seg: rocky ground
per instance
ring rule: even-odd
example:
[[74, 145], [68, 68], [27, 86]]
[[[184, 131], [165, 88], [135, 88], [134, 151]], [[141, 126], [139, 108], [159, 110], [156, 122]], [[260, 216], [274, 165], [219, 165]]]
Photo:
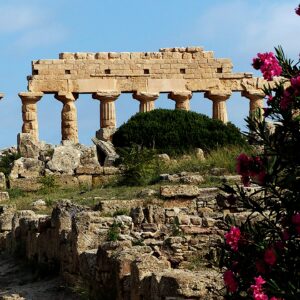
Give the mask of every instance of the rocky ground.
[[68, 289], [64, 287], [59, 277], [42, 277], [36, 272], [33, 273], [31, 268], [25, 265], [24, 261], [20, 261], [4, 255], [0, 255], [0, 299], [11, 300], [19, 300], [23, 299], [30, 300], [61, 300], [59, 299], [68, 300], [77, 300], [82, 299], [78, 296], [77, 296]]

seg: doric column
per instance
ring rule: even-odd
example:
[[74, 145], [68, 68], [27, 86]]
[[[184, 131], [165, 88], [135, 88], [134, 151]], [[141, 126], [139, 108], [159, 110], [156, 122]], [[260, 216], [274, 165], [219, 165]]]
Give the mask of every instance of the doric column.
[[37, 111], [37, 107], [36, 103], [42, 98], [43, 94], [42, 92], [22, 92], [24, 93], [19, 93], [19, 97], [21, 98], [22, 104], [22, 115], [23, 121], [22, 132], [25, 133], [29, 133], [37, 142], [38, 140], [38, 124]]
[[212, 117], [213, 119], [217, 119], [221, 121], [226, 124], [228, 121], [228, 117], [226, 105], [226, 101], [230, 98], [231, 94], [231, 91], [209, 91], [204, 93], [204, 97], [212, 101], [213, 103], [213, 110]]
[[56, 99], [63, 103], [63, 107], [61, 113], [61, 131], [62, 141], [66, 140], [71, 141], [75, 143], [79, 143], [78, 136], [77, 109], [75, 105], [75, 101], [77, 100], [78, 96], [79, 95], [69, 92], [60, 92], [55, 95]]
[[169, 93], [168, 98], [175, 101], [176, 102], [175, 109], [181, 110], [185, 110], [189, 111], [190, 109], [190, 100], [192, 97], [192, 92], [188, 91], [177, 91]]
[[107, 91], [103, 92], [98, 92], [93, 94], [93, 99], [100, 100], [100, 124], [101, 128], [116, 128], [116, 123], [115, 102], [118, 97], [119, 97], [120, 93], [116, 91]]
[[256, 115], [259, 115], [262, 120], [263, 118], [263, 110], [262, 112], [263, 104], [263, 100], [265, 96], [265, 94], [260, 90], [255, 90], [251, 91], [242, 91], [241, 95], [244, 97], [249, 99], [249, 116], [252, 117]]
[[140, 101], [139, 113], [140, 112], [148, 112], [154, 110], [155, 106], [154, 101], [159, 97], [159, 93], [140, 92], [136, 92], [133, 94], [133, 98], [139, 101]]
[[92, 95], [93, 99], [100, 100], [100, 125], [101, 129], [96, 132], [96, 137], [99, 139], [108, 141], [111, 140], [112, 136], [114, 133], [116, 129], [116, 121], [115, 102], [121, 93], [117, 91], [102, 91], [104, 92], [99, 92], [95, 93]]

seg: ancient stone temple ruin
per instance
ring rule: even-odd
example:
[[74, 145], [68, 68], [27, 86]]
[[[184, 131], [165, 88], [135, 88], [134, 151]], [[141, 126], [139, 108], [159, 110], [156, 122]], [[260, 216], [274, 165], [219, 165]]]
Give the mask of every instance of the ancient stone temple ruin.
[[122, 93], [132, 93], [134, 98], [140, 102], [140, 112], [146, 112], [154, 109], [156, 100], [161, 93], [168, 93], [168, 98], [175, 101], [175, 109], [189, 110], [191, 100], [193, 93], [200, 92], [204, 93], [204, 97], [212, 101], [212, 117], [226, 123], [228, 120], [226, 102], [233, 92], [241, 92], [242, 96], [248, 98], [250, 102], [250, 112], [262, 106], [264, 94], [261, 90], [265, 81], [260, 78], [255, 78], [249, 73], [232, 73], [232, 60], [214, 58], [213, 52], [204, 50], [200, 47], [189, 47], [185, 48], [167, 48], [161, 49], [157, 52], [131, 53], [126, 52], [120, 53], [113, 52], [85, 53], [61, 53], [58, 59], [32, 61], [32, 75], [28, 77], [28, 91], [19, 94], [22, 101], [23, 124], [22, 132], [31, 134], [34, 139], [38, 140], [37, 102], [46, 94], [54, 94], [56, 99], [63, 103], [61, 116], [62, 134], [62, 140], [78, 142], [77, 110], [75, 102], [79, 94], [92, 94], [92, 98], [100, 101], [100, 130], [97, 135], [102, 139], [109, 139], [116, 127], [115, 102]]

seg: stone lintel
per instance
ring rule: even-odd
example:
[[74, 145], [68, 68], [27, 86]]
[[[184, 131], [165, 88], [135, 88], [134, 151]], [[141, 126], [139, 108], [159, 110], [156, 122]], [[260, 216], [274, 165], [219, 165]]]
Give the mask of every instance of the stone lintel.
[[154, 101], [159, 97], [159, 93], [142, 92], [137, 92], [133, 93], [133, 98], [139, 101], [145, 102], [148, 101]]
[[57, 92], [59, 93], [55, 94], [55, 98], [60, 101], [64, 103], [65, 102], [76, 101], [78, 97], [78, 94], [69, 92]]
[[172, 92], [168, 94], [168, 98], [175, 101], [181, 101], [190, 100], [192, 97], [192, 92], [190, 91], [176, 91]]
[[104, 101], [114, 101], [120, 96], [120, 92], [118, 91], [100, 91], [102, 92], [93, 93], [92, 97], [97, 100]]

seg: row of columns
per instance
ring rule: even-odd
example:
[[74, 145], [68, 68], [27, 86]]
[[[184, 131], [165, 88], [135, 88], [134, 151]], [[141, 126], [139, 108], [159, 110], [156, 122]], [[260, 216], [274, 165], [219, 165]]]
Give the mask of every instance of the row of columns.
[[[67, 92], [60, 92], [55, 94], [55, 98], [63, 104], [61, 115], [61, 126], [62, 140], [68, 140], [78, 144], [78, 135], [77, 112], [75, 102], [78, 98], [78, 94]], [[22, 102], [22, 115], [23, 121], [22, 132], [31, 134], [34, 139], [38, 141], [37, 103], [43, 96], [43, 92], [26, 92], [18, 94]], [[121, 93], [115, 91], [96, 92], [91, 96], [95, 99], [100, 101], [100, 125], [101, 129], [116, 129], [116, 121], [115, 102]], [[204, 97], [213, 101], [213, 113], [212, 117], [225, 123], [229, 122], [227, 113], [226, 102], [231, 96], [231, 91], [208, 91], [204, 93]], [[155, 109], [155, 100], [159, 97], [159, 93], [141, 92], [135, 92], [132, 97], [140, 102], [139, 112], [147, 112]], [[178, 92], [173, 92], [169, 93], [168, 98], [175, 101], [175, 109], [184, 110], [190, 110], [190, 101], [192, 97], [192, 92], [188, 91], [182, 91]], [[256, 91], [243, 91], [241, 96], [248, 98], [250, 102], [250, 115], [258, 108], [262, 110], [264, 93]]]

